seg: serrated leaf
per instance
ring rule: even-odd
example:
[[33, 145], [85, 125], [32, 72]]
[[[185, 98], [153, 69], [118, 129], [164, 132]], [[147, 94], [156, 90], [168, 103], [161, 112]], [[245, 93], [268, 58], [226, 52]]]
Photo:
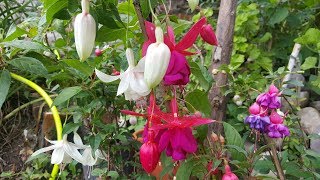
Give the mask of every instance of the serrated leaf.
[[[200, 90], [197, 89], [193, 91], [187, 94], [187, 95], [185, 98], [188, 103], [187, 104], [188, 109], [192, 111], [192, 112], [194, 111], [193, 107], [196, 109], [197, 110], [205, 114], [206, 117], [209, 117], [211, 114], [211, 108], [208, 98], [208, 93], [204, 92]], [[194, 106], [192, 107], [190, 105]], [[190, 104], [188, 104], [189, 102]]]
[[82, 125], [82, 123], [77, 123], [69, 122], [71, 123], [67, 123], [63, 128], [63, 130], [62, 134], [68, 134], [75, 130], [76, 128]]
[[[244, 143], [240, 135], [234, 127], [229, 124], [225, 122], [223, 122], [224, 131], [225, 133], [226, 145], [232, 145], [237, 146], [240, 148], [244, 149]], [[232, 158], [233, 159], [241, 161], [245, 160], [245, 156], [236, 150], [232, 149], [229, 148], [230, 152], [231, 152]]]
[[39, 43], [30, 41], [22, 40], [15, 40], [11, 41], [5, 42], [0, 43], [2, 45], [8, 46], [10, 47], [14, 47], [30, 51], [32, 50], [36, 51], [39, 50], [43, 50], [41, 51], [49, 50], [46, 47]]
[[314, 68], [316, 67], [317, 59], [316, 57], [307, 57], [304, 62], [301, 66], [302, 71], [303, 70], [305, 70], [309, 69]]
[[269, 24], [273, 26], [273, 25], [281, 22], [288, 16], [289, 12], [287, 8], [278, 8], [272, 16], [271, 14], [271, 17], [269, 21]]
[[81, 62], [78, 60], [68, 59], [70, 60], [63, 60], [63, 62], [64, 62], [71, 67], [79, 71], [85, 75], [87, 76], [91, 76], [93, 72], [94, 68], [90, 67], [87, 63], [88, 62]]
[[70, 87], [63, 89], [59, 95], [55, 98], [52, 106], [56, 106], [61, 104], [68, 100], [77, 94], [82, 90], [82, 88], [78, 86], [73, 86], [75, 87]]
[[34, 58], [28, 57], [20, 57], [22, 58], [18, 58], [8, 61], [7, 63], [19, 69], [20, 70], [30, 72], [28, 73], [38, 75], [42, 76], [46, 76], [48, 73], [48, 71], [42, 63], [42, 62]]
[[3, 70], [0, 77], [0, 110], [5, 100], [9, 90], [11, 82], [11, 77], [9, 71], [5, 70]]

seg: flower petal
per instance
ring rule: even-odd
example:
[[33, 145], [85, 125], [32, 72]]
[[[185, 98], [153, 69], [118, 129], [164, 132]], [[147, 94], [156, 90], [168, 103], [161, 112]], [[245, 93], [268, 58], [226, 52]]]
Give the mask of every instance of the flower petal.
[[83, 165], [94, 166], [97, 161], [97, 156], [95, 159], [92, 155], [92, 148], [90, 147], [88, 148], [86, 148], [83, 153]]
[[128, 89], [131, 78], [131, 73], [126, 72], [122, 75], [124, 76], [122, 77], [118, 87], [117, 96], [123, 93]]
[[34, 152], [31, 156], [36, 156], [42, 153], [55, 149], [59, 147], [58, 145], [50, 145], [52, 146], [45, 147], [38, 150]]
[[65, 153], [63, 147], [59, 147], [61, 148], [55, 148], [52, 154], [51, 161], [52, 164], [61, 164], [63, 161]]
[[64, 143], [63, 149], [65, 152], [66, 153], [75, 160], [81, 163], [85, 162], [84, 161], [84, 158], [83, 157], [79, 152], [77, 146], [76, 147], [73, 143], [69, 143], [69, 142], [65, 144]]
[[167, 131], [163, 133], [159, 141], [159, 145], [158, 147], [160, 152], [161, 152], [165, 149], [166, 149], [169, 144], [171, 135], [171, 131], [170, 133], [171, 130], [167, 130]]
[[74, 132], [73, 140], [76, 145], [84, 145], [81, 138], [78, 133]]
[[201, 30], [202, 26], [206, 24], [206, 22], [207, 22], [205, 17], [203, 17], [191, 27], [191, 28], [182, 39], [176, 46], [176, 49], [180, 50], [184, 50], [192, 46], [197, 38]]
[[122, 75], [115, 76], [111, 76], [104, 73], [96, 69], [95, 68], [95, 72], [98, 78], [102, 81], [106, 83], [108, 83], [116, 80], [120, 78], [121, 76]]

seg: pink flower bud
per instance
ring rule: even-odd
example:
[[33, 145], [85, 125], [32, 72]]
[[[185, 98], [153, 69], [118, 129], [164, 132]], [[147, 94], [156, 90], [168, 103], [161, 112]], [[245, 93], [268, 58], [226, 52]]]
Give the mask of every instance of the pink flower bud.
[[260, 107], [256, 102], [250, 106], [249, 109], [250, 114], [256, 115], [260, 113]]
[[268, 90], [269, 94], [274, 94], [272, 93], [278, 94], [279, 91], [277, 87], [272, 84], [269, 86], [269, 92]]
[[211, 25], [209, 24], [205, 24], [207, 25], [203, 25], [200, 32], [200, 35], [204, 41], [212, 45], [216, 45], [217, 47], [218, 43], [218, 42], [215, 34]]
[[225, 165], [225, 173], [222, 178], [222, 180], [238, 180], [238, 178], [231, 170], [229, 165]]
[[270, 117], [270, 121], [274, 124], [282, 124], [283, 123], [283, 119], [276, 111], [272, 111]]
[[159, 161], [160, 156], [160, 152], [159, 151], [158, 146], [154, 141], [154, 132], [152, 131], [148, 131], [148, 142], [144, 143], [141, 147], [140, 150], [140, 161], [144, 170], [148, 173], [151, 173], [156, 167]]
[[102, 55], [102, 50], [98, 48], [95, 50], [95, 55], [98, 57]]

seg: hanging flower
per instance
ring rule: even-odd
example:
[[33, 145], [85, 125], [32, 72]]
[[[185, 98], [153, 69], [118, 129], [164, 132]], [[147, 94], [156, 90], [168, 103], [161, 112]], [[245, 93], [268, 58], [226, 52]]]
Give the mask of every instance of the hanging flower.
[[149, 130], [148, 133], [148, 141], [143, 144], [140, 149], [140, 161], [144, 170], [148, 173], [151, 173], [156, 167], [159, 161], [160, 156], [160, 152], [159, 152], [157, 143], [154, 142], [154, 132], [151, 130]]
[[157, 86], [162, 80], [167, 70], [169, 64], [170, 58], [171, 55], [170, 50], [166, 44], [164, 44], [163, 33], [161, 27], [156, 27], [155, 30], [155, 36], [156, 42], [151, 44], [148, 46], [147, 51], [145, 58], [145, 65], [144, 78], [146, 82], [148, 87], [151, 89]]
[[[191, 80], [189, 79], [190, 73], [190, 68], [185, 56], [197, 54], [190, 52], [186, 51], [186, 49], [190, 48], [194, 43], [201, 32], [205, 38], [211, 42], [217, 39], [216, 38], [213, 31], [210, 25], [212, 31], [210, 32], [210, 28], [207, 27], [206, 22], [206, 18], [201, 18], [198, 22], [194, 24], [191, 28], [181, 40], [179, 43], [175, 44], [175, 38], [173, 30], [171, 26], [167, 26], [167, 33], [164, 39], [165, 44], [170, 48], [171, 54], [170, 62], [167, 70], [163, 80], [165, 85], [185, 85]], [[148, 39], [143, 45], [142, 52], [144, 56], [146, 54], [146, 50], [151, 43], [155, 42], [155, 35], [154, 33], [155, 25], [147, 21], [145, 23]]]
[[238, 180], [238, 178], [231, 170], [230, 166], [229, 165], [225, 165], [225, 172], [222, 178], [222, 180]]
[[98, 78], [102, 81], [106, 83], [108, 83], [116, 80], [119, 79], [121, 80], [118, 87], [117, 96], [123, 93], [125, 94], [125, 99], [128, 100], [136, 100], [142, 97], [147, 96], [150, 92], [150, 90], [147, 85], [144, 79], [144, 65], [145, 61], [146, 60], [142, 59], [139, 61], [137, 66], [135, 66], [134, 59], [133, 51], [129, 48], [126, 51], [126, 55], [129, 66], [127, 70], [119, 75], [115, 76], [113, 76], [107, 75], [100, 71], [96, 69], [95, 71]]
[[282, 124], [272, 124], [267, 127], [268, 132], [268, 136], [271, 138], [283, 138], [290, 135], [290, 131], [289, 131], [288, 127]]
[[206, 24], [202, 26], [200, 33], [201, 38], [206, 42], [212, 45], [218, 46], [218, 42], [215, 34], [211, 25], [210, 24]]
[[277, 112], [273, 110], [271, 113], [270, 118], [271, 123], [276, 124], [282, 124], [283, 123], [283, 119]]
[[74, 34], [76, 49], [79, 57], [81, 61], [83, 61], [87, 59], [91, 54], [92, 50], [94, 47], [96, 32], [96, 24], [94, 19], [89, 13], [89, 0], [83, 0], [81, 1], [82, 9], [82, 13], [78, 14], [75, 19], [74, 26]]
[[53, 164], [70, 163], [72, 160], [73, 159], [83, 164], [87, 164], [86, 163], [83, 157], [78, 150], [79, 149], [85, 149], [88, 147], [83, 145], [78, 145], [67, 141], [67, 135], [64, 135], [62, 140], [56, 141], [52, 141], [45, 139], [53, 145], [46, 147], [45, 147], [34, 152], [31, 156], [36, 156], [44, 152], [51, 151], [49, 150], [53, 150], [51, 158], [51, 163]]
[[248, 124], [249, 124], [250, 128], [256, 129], [257, 130], [261, 132], [265, 132], [266, 127], [270, 124], [270, 120], [269, 116], [263, 116], [251, 114], [252, 115], [247, 116], [245, 119], [245, 123]]
[[270, 84], [269, 91], [265, 93], [260, 94], [255, 101], [262, 106], [263, 106], [267, 107], [271, 109], [276, 109], [281, 107], [281, 103], [279, 95], [280, 95], [279, 90], [272, 84], [271, 86]]
[[191, 127], [197, 126], [214, 122], [214, 120], [199, 117], [191, 116], [185, 116], [179, 117], [177, 113], [177, 103], [174, 97], [171, 103], [171, 113], [167, 113], [164, 115], [162, 115], [162, 119], [167, 123], [163, 124], [153, 125], [150, 129], [157, 130], [164, 129], [166, 130], [161, 136], [159, 143], [159, 151], [167, 150], [166, 151], [167, 156], [171, 156], [175, 160], [181, 160], [186, 158], [186, 153], [192, 153], [196, 152], [197, 148], [197, 142], [192, 133]]

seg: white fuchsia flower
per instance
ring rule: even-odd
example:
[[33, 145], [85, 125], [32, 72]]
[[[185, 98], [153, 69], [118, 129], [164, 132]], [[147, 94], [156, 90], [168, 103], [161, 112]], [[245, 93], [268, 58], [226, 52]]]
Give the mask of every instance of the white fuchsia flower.
[[96, 32], [96, 23], [94, 19], [89, 13], [89, 0], [83, 0], [81, 1], [82, 9], [82, 13], [78, 14], [75, 19], [74, 26], [74, 34], [76, 49], [80, 59], [82, 61], [86, 60], [91, 54], [94, 47]]
[[111, 76], [104, 73], [96, 69], [95, 70], [97, 77], [102, 81], [106, 83], [107, 83], [120, 79], [120, 82], [118, 87], [117, 96], [123, 93], [125, 94], [125, 99], [128, 100], [136, 100], [142, 97], [147, 96], [150, 92], [150, 90], [147, 85], [144, 78], [144, 66], [145, 61], [144, 58], [139, 61], [136, 67], [134, 61], [134, 56], [133, 52], [129, 47], [126, 51], [126, 55], [129, 66], [127, 70], [119, 75], [115, 76]]
[[165, 75], [166, 72], [170, 61], [171, 53], [169, 47], [164, 43], [163, 32], [161, 28], [161, 27], [156, 26], [155, 31], [156, 42], [151, 44], [148, 46], [145, 58], [145, 63], [144, 78], [149, 88], [151, 89], [157, 86], [162, 80]]

